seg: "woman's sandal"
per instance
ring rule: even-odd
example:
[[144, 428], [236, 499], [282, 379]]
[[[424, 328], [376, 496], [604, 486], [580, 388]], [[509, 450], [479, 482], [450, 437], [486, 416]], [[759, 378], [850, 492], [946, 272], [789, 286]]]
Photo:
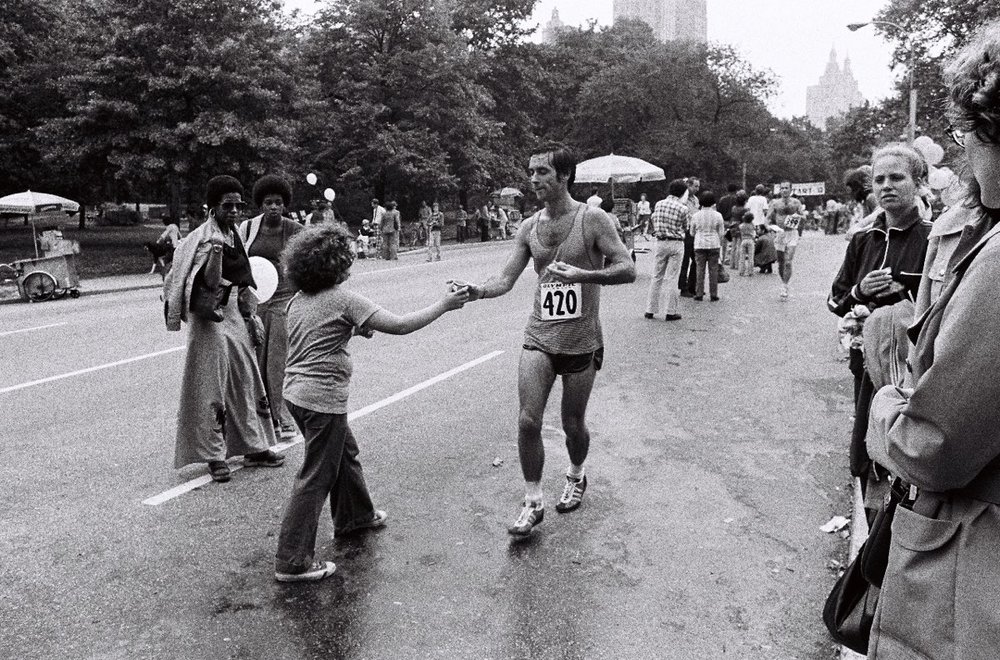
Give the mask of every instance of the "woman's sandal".
[[228, 465], [225, 461], [209, 461], [208, 464], [209, 472], [213, 481], [220, 482], [228, 482], [231, 478], [231, 471]]

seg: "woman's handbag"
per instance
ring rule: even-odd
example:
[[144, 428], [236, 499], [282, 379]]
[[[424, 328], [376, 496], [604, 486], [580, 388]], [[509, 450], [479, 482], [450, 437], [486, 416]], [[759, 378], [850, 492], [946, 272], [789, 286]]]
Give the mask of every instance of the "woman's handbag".
[[726, 283], [730, 281], [730, 276], [727, 271], [724, 263], [719, 263], [718, 268], [718, 283]]
[[227, 286], [211, 287], [204, 282], [203, 268], [197, 272], [193, 282], [189, 303], [189, 313], [199, 318], [215, 322], [223, 322], [223, 310], [227, 304], [231, 287]]
[[858, 653], [866, 654], [878, 599], [879, 588], [867, 581], [862, 570], [862, 558], [867, 540], [852, 563], [848, 567], [835, 584], [825, 602], [823, 613], [823, 620], [830, 634], [837, 642]]
[[881, 589], [887, 567], [891, 540], [891, 525], [897, 505], [903, 505], [909, 490], [905, 483], [897, 477], [892, 483], [882, 506], [876, 514], [872, 522], [863, 550], [859, 555], [861, 559], [862, 572], [866, 580]]

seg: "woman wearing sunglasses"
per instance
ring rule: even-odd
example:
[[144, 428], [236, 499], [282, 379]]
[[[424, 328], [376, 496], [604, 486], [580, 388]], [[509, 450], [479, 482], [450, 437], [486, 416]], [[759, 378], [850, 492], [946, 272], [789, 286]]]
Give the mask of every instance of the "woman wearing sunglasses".
[[179, 331], [183, 320], [189, 328], [176, 436], [175, 468], [180, 468], [193, 463], [207, 463], [212, 480], [223, 482], [230, 480], [229, 456], [242, 456], [245, 467], [279, 467], [285, 458], [269, 449], [276, 441], [270, 407], [254, 353], [254, 344], [262, 334], [255, 312], [255, 300], [248, 287], [253, 285], [248, 255], [235, 227], [245, 207], [243, 187], [234, 177], [217, 175], [207, 183], [208, 220], [185, 238], [175, 251], [173, 266], [164, 283], [165, 318], [168, 331]]
[[996, 558], [1000, 542], [1000, 297], [996, 294], [1000, 275], [1000, 69], [1000, 22], [993, 22], [976, 32], [945, 72], [950, 92], [954, 139], [963, 146], [973, 177], [967, 204], [976, 216], [965, 228], [947, 267], [951, 275], [940, 294], [909, 330], [911, 388], [883, 387], [873, 397], [867, 446], [870, 457], [918, 490], [911, 505], [897, 508], [893, 521], [889, 557], [869, 645], [869, 658], [995, 658], [1000, 648], [1000, 564]]

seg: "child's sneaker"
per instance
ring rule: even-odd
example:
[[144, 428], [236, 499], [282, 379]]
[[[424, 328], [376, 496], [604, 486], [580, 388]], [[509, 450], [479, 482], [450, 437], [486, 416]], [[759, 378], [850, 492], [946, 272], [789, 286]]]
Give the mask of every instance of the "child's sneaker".
[[326, 562], [316, 561], [305, 571], [301, 573], [289, 573], [275, 572], [275, 579], [280, 582], [288, 583], [299, 582], [316, 581], [321, 580], [333, 574], [336, 570], [336, 566], [334, 562]]

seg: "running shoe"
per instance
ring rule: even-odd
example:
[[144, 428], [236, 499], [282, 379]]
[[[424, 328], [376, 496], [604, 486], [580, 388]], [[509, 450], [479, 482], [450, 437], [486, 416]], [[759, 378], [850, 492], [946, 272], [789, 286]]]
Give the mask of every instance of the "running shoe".
[[326, 562], [316, 561], [305, 571], [300, 573], [289, 573], [275, 572], [275, 579], [280, 582], [288, 583], [314, 581], [321, 580], [333, 574], [336, 569], [335, 563], [327, 561]]
[[567, 482], [564, 487], [562, 495], [556, 505], [557, 512], [564, 513], [572, 511], [579, 507], [582, 501], [583, 495], [587, 487], [587, 479], [585, 474], [582, 479], [577, 480], [567, 476]]
[[517, 536], [526, 536], [530, 534], [534, 526], [542, 522], [544, 515], [544, 507], [525, 502], [521, 511], [514, 523], [508, 528], [508, 532], [512, 535]]

